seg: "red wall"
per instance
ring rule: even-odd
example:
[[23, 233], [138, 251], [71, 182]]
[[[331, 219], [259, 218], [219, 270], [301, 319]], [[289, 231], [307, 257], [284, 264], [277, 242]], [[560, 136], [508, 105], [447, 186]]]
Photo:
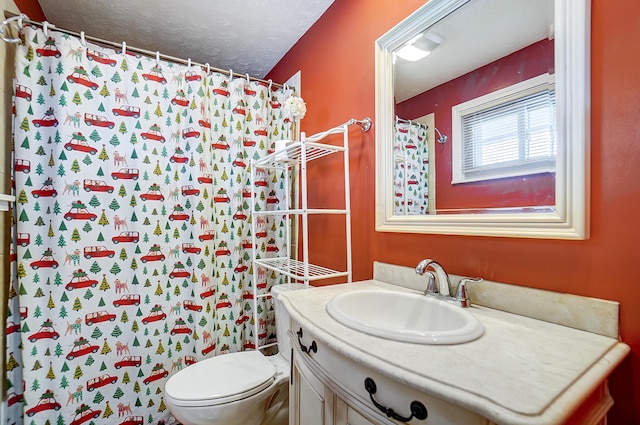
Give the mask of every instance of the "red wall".
[[[640, 40], [640, 3], [636, 0], [593, 0], [592, 4], [591, 127], [591, 237], [585, 241], [570, 241], [380, 233], [375, 231], [374, 213], [375, 139], [373, 131], [362, 134], [355, 125], [350, 135], [354, 270], [354, 280], [371, 278], [373, 260], [412, 266], [425, 257], [436, 258], [450, 272], [556, 291], [620, 301], [621, 339], [632, 347], [632, 354], [611, 377], [611, 390], [616, 403], [610, 416], [610, 425], [640, 423], [640, 352], [639, 273], [634, 269], [640, 259], [637, 246], [640, 236], [637, 210], [640, 206]], [[302, 94], [308, 106], [308, 114], [302, 121], [302, 130], [310, 134], [344, 122], [351, 118], [374, 117], [374, 42], [397, 22], [423, 4], [423, 0], [338, 0], [290, 51], [267, 77], [282, 82], [298, 70], [302, 70]], [[328, 162], [321, 172], [310, 172], [311, 200], [335, 199], [340, 165]], [[312, 253], [316, 259], [334, 263], [342, 260], [331, 249], [342, 233], [320, 224], [311, 228]]]
[[546, 173], [452, 185], [452, 107], [459, 104], [546, 73], [554, 74], [554, 41], [543, 40], [491, 63], [415, 96], [396, 105], [395, 112], [401, 118], [412, 120], [431, 113], [435, 113], [435, 127], [444, 134], [449, 135], [449, 143], [435, 145], [436, 188], [436, 209], [493, 208], [527, 206], [547, 206], [555, 204], [555, 173]]

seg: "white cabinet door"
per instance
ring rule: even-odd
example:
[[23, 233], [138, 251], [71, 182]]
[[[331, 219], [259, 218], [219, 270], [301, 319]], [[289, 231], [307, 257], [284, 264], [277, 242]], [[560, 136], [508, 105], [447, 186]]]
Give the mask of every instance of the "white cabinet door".
[[335, 403], [336, 409], [335, 420], [334, 425], [376, 425], [375, 422], [371, 422], [343, 400], [336, 396]]
[[331, 425], [333, 420], [330, 407], [332, 395], [328, 394], [324, 386], [308, 369], [301, 361], [297, 360], [298, 352], [294, 352], [292, 360], [293, 361], [290, 396], [290, 402], [289, 415], [290, 413], [289, 425]]
[[[368, 420], [322, 384], [314, 374], [300, 361], [293, 360], [293, 364], [290, 397], [290, 414], [289, 425], [376, 425], [376, 423]], [[299, 351], [295, 353], [300, 357]]]

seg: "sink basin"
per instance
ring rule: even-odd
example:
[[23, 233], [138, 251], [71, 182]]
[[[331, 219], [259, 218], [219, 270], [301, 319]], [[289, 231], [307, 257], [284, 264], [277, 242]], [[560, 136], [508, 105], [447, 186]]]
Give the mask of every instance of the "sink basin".
[[473, 314], [462, 308], [429, 296], [400, 292], [381, 290], [357, 290], [342, 293], [332, 298], [327, 305], [327, 311], [331, 317], [346, 326], [359, 331], [386, 339], [404, 342], [441, 345], [462, 343], [474, 340], [483, 335], [484, 327]]

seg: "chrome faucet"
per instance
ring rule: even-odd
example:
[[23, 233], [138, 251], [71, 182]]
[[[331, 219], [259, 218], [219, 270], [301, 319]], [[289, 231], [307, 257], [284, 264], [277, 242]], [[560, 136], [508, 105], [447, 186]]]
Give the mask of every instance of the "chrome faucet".
[[[454, 296], [451, 296], [450, 287], [451, 285], [449, 276], [441, 265], [437, 262], [431, 259], [423, 259], [415, 268], [416, 274], [422, 275], [426, 275], [428, 279], [427, 287], [424, 294], [436, 297], [443, 300], [466, 308], [471, 306], [466, 287], [467, 282], [477, 282], [482, 280], [482, 278], [464, 278], [460, 280], [456, 289]], [[431, 268], [435, 274], [427, 269]]]
[[[445, 297], [450, 296], [450, 280], [448, 275], [442, 266], [432, 259], [423, 259], [416, 267], [416, 273], [420, 275], [427, 273], [430, 283], [432, 279], [435, 281], [435, 285], [428, 285], [425, 294], [439, 294]], [[435, 273], [435, 278], [432, 273], [427, 270], [429, 267], [433, 269]]]

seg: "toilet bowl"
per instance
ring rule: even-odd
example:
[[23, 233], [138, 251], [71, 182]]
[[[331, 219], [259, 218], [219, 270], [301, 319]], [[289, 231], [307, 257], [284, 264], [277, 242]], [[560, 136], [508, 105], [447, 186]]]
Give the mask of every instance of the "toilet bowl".
[[172, 415], [184, 425], [279, 425], [278, 421], [286, 425], [286, 415], [281, 411], [288, 408], [288, 390], [290, 346], [286, 333], [289, 321], [288, 314], [278, 300], [279, 293], [291, 290], [304, 289], [302, 284], [283, 284], [272, 287], [276, 318], [276, 333], [278, 337], [278, 355], [266, 356], [258, 351], [246, 351], [216, 356], [196, 363], [182, 370], [170, 377], [165, 386], [165, 401]]

